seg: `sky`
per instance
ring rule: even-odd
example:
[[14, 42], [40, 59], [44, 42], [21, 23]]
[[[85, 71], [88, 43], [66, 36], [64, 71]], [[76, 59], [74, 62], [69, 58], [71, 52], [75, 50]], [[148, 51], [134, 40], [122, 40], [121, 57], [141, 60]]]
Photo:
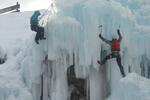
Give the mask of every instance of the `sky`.
[[13, 5], [15, 5], [17, 1], [19, 2], [21, 6], [20, 10], [23, 11], [31, 11], [39, 9], [47, 9], [49, 6], [51, 2], [51, 0], [0, 0], [0, 9]]

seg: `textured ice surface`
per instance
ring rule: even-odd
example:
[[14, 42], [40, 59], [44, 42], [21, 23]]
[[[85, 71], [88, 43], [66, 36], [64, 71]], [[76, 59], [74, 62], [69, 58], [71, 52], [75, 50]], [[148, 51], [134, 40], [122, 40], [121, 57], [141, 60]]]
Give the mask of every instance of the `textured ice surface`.
[[108, 99], [106, 100], [149, 100], [150, 98], [150, 80], [149, 80], [138, 75], [134, 73], [129, 74], [127, 77], [126, 77], [123, 79], [119, 80], [119, 81], [115, 87], [115, 88], [112, 92], [112, 96]]

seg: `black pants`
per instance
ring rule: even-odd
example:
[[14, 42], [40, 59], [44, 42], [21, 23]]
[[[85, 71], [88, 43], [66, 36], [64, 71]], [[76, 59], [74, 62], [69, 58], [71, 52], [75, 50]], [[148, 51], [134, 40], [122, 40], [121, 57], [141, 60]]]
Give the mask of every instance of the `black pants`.
[[116, 58], [117, 63], [119, 67], [121, 73], [124, 78], [125, 76], [125, 74], [124, 69], [121, 63], [121, 57], [119, 53], [120, 52], [112, 52], [112, 53], [108, 55], [103, 59], [101, 63], [102, 65], [105, 64], [106, 61], [112, 58]]
[[37, 33], [35, 37], [35, 41], [38, 45], [39, 44], [39, 40], [45, 40], [46, 38], [44, 36], [44, 28], [43, 27], [39, 27], [38, 25], [37, 29]]
[[35, 37], [35, 41], [38, 45], [39, 44], [39, 40], [47, 39], [44, 37], [44, 28], [39, 26], [33, 25], [31, 25], [31, 30], [37, 32]]

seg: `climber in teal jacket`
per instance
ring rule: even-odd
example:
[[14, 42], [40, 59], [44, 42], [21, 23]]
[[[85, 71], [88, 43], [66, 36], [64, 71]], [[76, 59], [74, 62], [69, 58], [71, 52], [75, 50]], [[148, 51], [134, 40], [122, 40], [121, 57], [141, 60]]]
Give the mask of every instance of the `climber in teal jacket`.
[[40, 26], [39, 25], [39, 17], [41, 14], [39, 13], [41, 12], [37, 10], [37, 11], [34, 12], [30, 19], [31, 29], [33, 31], [37, 32], [36, 36], [35, 37], [35, 41], [38, 45], [39, 44], [39, 40], [45, 40], [46, 38], [44, 36], [44, 28]]

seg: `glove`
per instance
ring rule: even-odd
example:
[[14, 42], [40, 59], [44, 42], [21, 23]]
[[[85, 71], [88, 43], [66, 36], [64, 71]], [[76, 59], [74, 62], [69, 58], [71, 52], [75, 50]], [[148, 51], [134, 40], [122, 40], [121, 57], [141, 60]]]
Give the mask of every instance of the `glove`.
[[101, 37], [101, 34], [99, 34], [99, 37]]
[[120, 32], [119, 28], [117, 31], [118, 35]]

